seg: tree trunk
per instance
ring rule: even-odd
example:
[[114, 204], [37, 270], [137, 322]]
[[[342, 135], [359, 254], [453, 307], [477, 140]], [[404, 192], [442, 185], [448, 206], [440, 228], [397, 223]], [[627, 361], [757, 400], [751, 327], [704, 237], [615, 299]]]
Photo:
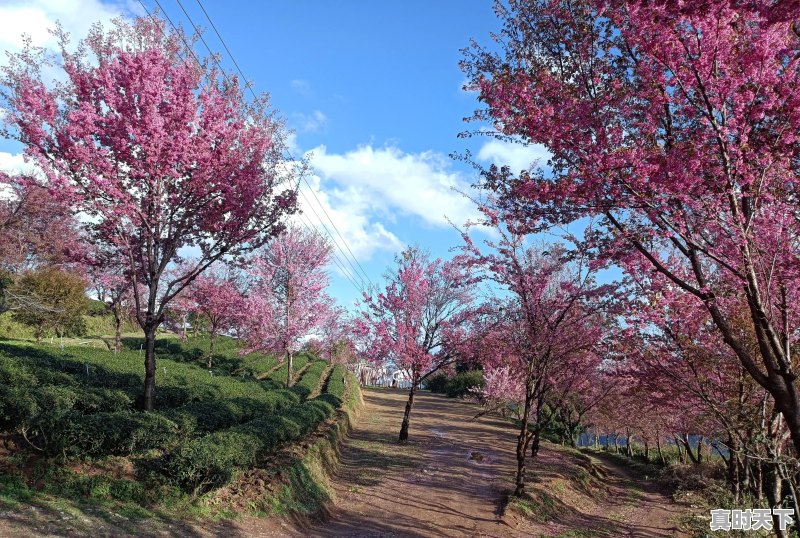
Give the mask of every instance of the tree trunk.
[[658, 455], [662, 465], [666, 465], [666, 461], [664, 457], [660, 440], [660, 435], [657, 434], [656, 439], [657, 449]]
[[678, 453], [679, 463], [683, 464], [685, 461], [684, 453], [682, 449], [682, 444], [679, 437], [676, 435], [674, 438], [676, 448]]
[[156, 365], [155, 354], [155, 345], [157, 324], [152, 321], [152, 316], [148, 315], [148, 322], [144, 328], [145, 334], [145, 368], [144, 391], [142, 407], [143, 410], [149, 412], [154, 410], [155, 388]]
[[215, 345], [216, 335], [214, 330], [212, 330], [209, 337], [210, 340], [209, 345], [209, 353], [207, 359], [207, 368], [212, 368], [212, 363]]
[[114, 321], [115, 326], [114, 345], [114, 349], [117, 353], [121, 352], [121, 337], [122, 318], [119, 305], [115, 305], [112, 310]]
[[[782, 383], [779, 390], [770, 390], [767, 386], [767, 389], [773, 397], [775, 402], [775, 406], [782, 414], [791, 437], [796, 453], [800, 455], [800, 403], [795, 380]], [[784, 381], [783, 376], [780, 376], [781, 381]]]
[[683, 438], [681, 438], [681, 443], [683, 444], [687, 454], [691, 461], [695, 464], [699, 464], [700, 460], [695, 455], [692, 449], [688, 434], [684, 434]]
[[645, 438], [644, 441], [644, 455], [645, 461], [649, 463], [650, 459], [650, 451], [649, 442], [647, 438]]
[[417, 371], [412, 371], [412, 385], [410, 389], [408, 400], [406, 404], [405, 411], [398, 440], [399, 443], [404, 443], [408, 440], [408, 435], [411, 411], [413, 406], [414, 398], [417, 387], [419, 381]]
[[703, 459], [703, 445], [704, 437], [700, 436], [698, 440], [697, 449], [697, 464], [702, 463]]
[[286, 354], [287, 368], [287, 387], [291, 387], [293, 376], [293, 354], [287, 350]]
[[[767, 467], [764, 479], [764, 483], [766, 491], [766, 496], [770, 507], [775, 508], [781, 508], [782, 495], [783, 491], [782, 485], [782, 481], [777, 464], [772, 463], [770, 464], [764, 463]], [[779, 528], [779, 516], [773, 515], [774, 525], [773, 531], [778, 538], [786, 538], [787, 534], [785, 530], [781, 531]]]
[[536, 428], [534, 432], [530, 436], [529, 443], [531, 447], [530, 455], [532, 460], [538, 456], [538, 452], [540, 448], [541, 438], [541, 429]]
[[514, 495], [519, 496], [524, 493], [526, 462], [526, 458], [527, 448], [531, 438], [528, 428], [532, 401], [532, 396], [526, 396], [525, 405], [520, 427], [520, 432], [518, 436], [516, 451], [517, 463], [517, 471], [515, 479], [515, 488]]

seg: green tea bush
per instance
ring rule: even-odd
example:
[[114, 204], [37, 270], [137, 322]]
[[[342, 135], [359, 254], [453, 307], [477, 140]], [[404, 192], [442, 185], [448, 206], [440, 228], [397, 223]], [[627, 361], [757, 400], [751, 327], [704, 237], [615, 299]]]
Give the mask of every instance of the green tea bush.
[[327, 381], [324, 393], [328, 394], [340, 399], [343, 399], [345, 394], [346, 389], [345, 378], [347, 371], [346, 367], [342, 365], [335, 365], [332, 369]]
[[[285, 358], [280, 367], [270, 373], [266, 378], [281, 383], [285, 383], [288, 373], [288, 364]], [[307, 355], [300, 353], [293, 357], [293, 372], [295, 375], [309, 362], [309, 358]]]
[[272, 370], [278, 365], [278, 360], [272, 355], [251, 354], [243, 357], [239, 366], [232, 371], [232, 375], [245, 375], [259, 378], [264, 376]]
[[[103, 349], [81, 348], [49, 349], [35, 346], [0, 343], [0, 430], [24, 432], [31, 443], [51, 455], [84, 456], [129, 455], [153, 449], [170, 450], [182, 441], [240, 425], [259, 418], [275, 414], [298, 404], [319, 385], [326, 363], [313, 364], [305, 371], [295, 390], [286, 390], [280, 383], [260, 381], [245, 373], [235, 376], [214, 373], [190, 363], [158, 358], [158, 385], [156, 391], [156, 413], [141, 414], [136, 411], [136, 399], [141, 396], [143, 376], [142, 359], [138, 351], [125, 350], [117, 355]], [[274, 358], [250, 355], [252, 368], [267, 366]], [[309, 359], [301, 355], [299, 362], [301, 368]]]
[[200, 433], [205, 433], [228, 428], [237, 424], [254, 419], [261, 415], [271, 414], [291, 405], [298, 404], [301, 398], [297, 392], [287, 390], [263, 391], [248, 397], [241, 396], [211, 401], [192, 402], [181, 407], [167, 410], [161, 414], [177, 424], [179, 429], [184, 436]]
[[323, 392], [319, 397], [288, 408], [281, 413], [256, 419], [227, 430], [216, 432], [194, 440], [177, 448], [167, 460], [165, 471], [171, 480], [190, 491], [200, 492], [224, 485], [231, 480], [237, 471], [250, 466], [273, 450], [289, 442], [295, 441], [310, 433], [332, 416], [341, 404], [345, 394], [345, 367], [338, 365], [332, 369]]
[[427, 389], [434, 393], [443, 394], [447, 392], [447, 386], [449, 379], [447, 375], [443, 373], [437, 373], [429, 378], [426, 383]]
[[291, 390], [295, 392], [304, 399], [316, 389], [322, 380], [322, 376], [329, 364], [324, 361], [314, 361], [303, 373], [300, 379], [296, 384], [292, 386]]
[[475, 387], [483, 387], [484, 385], [483, 373], [479, 370], [473, 370], [459, 373], [448, 382], [446, 389], [447, 396], [453, 398], [458, 397], [462, 397], [471, 389]]
[[41, 448], [50, 455], [85, 456], [129, 455], [176, 444], [180, 441], [177, 424], [162, 416], [152, 413], [142, 413], [131, 411], [103, 412], [87, 415], [75, 412], [62, 413], [57, 411], [44, 413], [34, 420], [35, 434], [33, 438], [34, 444], [42, 439], [45, 443]]

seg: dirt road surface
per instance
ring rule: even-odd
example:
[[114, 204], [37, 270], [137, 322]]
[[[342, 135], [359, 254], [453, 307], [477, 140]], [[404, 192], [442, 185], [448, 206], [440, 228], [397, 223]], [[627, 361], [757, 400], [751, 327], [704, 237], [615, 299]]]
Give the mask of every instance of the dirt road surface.
[[[407, 395], [406, 391], [364, 390], [366, 406], [355, 430], [343, 449], [342, 465], [334, 486], [337, 498], [331, 519], [305, 531], [305, 535], [363, 537], [426, 537], [431, 536], [478, 537], [554, 536], [579, 529], [582, 534], [566, 534], [570, 536], [624, 536], [642, 538], [673, 536], [677, 530], [671, 520], [676, 511], [670, 498], [656, 485], [639, 481], [625, 469], [609, 461], [594, 461], [608, 474], [604, 480], [608, 495], [584, 514], [579, 511], [562, 514], [563, 524], [548, 525], [525, 521], [520, 518], [501, 518], [501, 508], [505, 497], [511, 490], [516, 466], [514, 452], [516, 433], [507, 423], [491, 417], [473, 418], [479, 408], [463, 402], [425, 393], [419, 394], [412, 412], [409, 445], [397, 445], [396, 440]], [[545, 447], [540, 453], [544, 465], [563, 460], [563, 452]]]
[[396, 441], [407, 396], [407, 391], [368, 389], [364, 391], [365, 406], [354, 430], [343, 446], [341, 465], [333, 484], [336, 500], [324, 516], [313, 523], [251, 517], [215, 522], [141, 520], [133, 524], [94, 516], [88, 512], [75, 515], [23, 506], [0, 513], [0, 538], [23, 536], [174, 536], [186, 538], [233, 537], [489, 537], [541, 537], [576, 538], [601, 537], [660, 538], [676, 535], [675, 517], [682, 510], [655, 483], [643, 481], [618, 464], [599, 455], [590, 457], [604, 477], [587, 491], [575, 489], [574, 474], [582, 455], [546, 443], [530, 468], [530, 490], [552, 493], [547, 519], [500, 516], [506, 495], [513, 489], [515, 432], [508, 422], [491, 417], [473, 418], [479, 409], [464, 402], [426, 393], [418, 394], [412, 414], [409, 443], [400, 446]]

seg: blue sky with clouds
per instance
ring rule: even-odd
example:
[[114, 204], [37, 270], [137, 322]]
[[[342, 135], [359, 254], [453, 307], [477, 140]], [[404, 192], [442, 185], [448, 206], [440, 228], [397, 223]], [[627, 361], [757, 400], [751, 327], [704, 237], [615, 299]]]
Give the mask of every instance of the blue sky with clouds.
[[[470, 150], [485, 162], [503, 162], [521, 169], [533, 159], [547, 159], [544, 150], [504, 144], [487, 137], [460, 139], [458, 133], [480, 127], [463, 121], [478, 105], [475, 96], [460, 89], [465, 77], [458, 67], [461, 51], [474, 38], [486, 45], [490, 32], [500, 29], [489, 0], [376, 2], [363, 0], [338, 2], [300, 0], [285, 2], [203, 0], [203, 5], [255, 90], [270, 92], [273, 103], [295, 133], [291, 146], [295, 156], [309, 154], [312, 170], [302, 191], [303, 218], [314, 224], [324, 221], [340, 244], [339, 257], [352, 253], [371, 281], [378, 283], [396, 251], [417, 242], [436, 255], [449, 256], [449, 248], [461, 241], [447, 219], [460, 224], [475, 214], [474, 208], [453, 189], [467, 190], [474, 179], [474, 171], [448, 156]], [[144, 13], [138, 2], [102, 2], [98, 0], [0, 0], [0, 49], [16, 50], [21, 32], [28, 32], [36, 44], [52, 43], [45, 30], [58, 19], [76, 37], [82, 36], [93, 21]], [[180, 0], [192, 20], [206, 29], [205, 40], [229, 68], [234, 68], [196, 0]], [[334, 264], [331, 268], [333, 294], [346, 306], [359, 298], [360, 293]], [[22, 168], [18, 145], [0, 140], [0, 168]], [[176, 0], [158, 0], [172, 21], [190, 29], [189, 21]], [[345, 248], [324, 213], [330, 216], [350, 249]], [[155, 0], [141, 0], [149, 11], [155, 10]], [[205, 54], [202, 42], [196, 48]]]

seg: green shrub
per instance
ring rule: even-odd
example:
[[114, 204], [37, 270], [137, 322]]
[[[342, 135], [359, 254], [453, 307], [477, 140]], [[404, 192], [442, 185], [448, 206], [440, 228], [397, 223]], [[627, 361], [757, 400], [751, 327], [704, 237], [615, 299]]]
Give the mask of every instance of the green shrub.
[[333, 367], [329, 375], [324, 391], [325, 394], [329, 394], [339, 399], [343, 399], [346, 391], [345, 377], [347, 373], [347, 368], [340, 364]]
[[232, 371], [232, 375], [245, 375], [255, 377], [262, 377], [275, 368], [278, 364], [277, 359], [271, 355], [251, 354], [243, 357], [239, 366]]
[[46, 444], [42, 447], [49, 455], [85, 456], [129, 455], [176, 444], [180, 441], [177, 424], [158, 414], [128, 411], [114, 412], [104, 412], [87, 415], [74, 412], [65, 413], [56, 411], [42, 414], [34, 422], [34, 426], [38, 429], [33, 441], [45, 440]]
[[332, 368], [323, 392], [319, 397], [288, 408], [277, 414], [262, 417], [229, 429], [213, 433], [182, 445], [169, 456], [164, 470], [173, 482], [190, 491], [203, 491], [224, 485], [231, 480], [237, 471], [250, 466], [270, 452], [289, 442], [294, 441], [312, 432], [323, 422], [332, 416], [341, 405], [345, 394], [345, 378], [346, 370], [341, 364]]
[[261, 415], [271, 414], [291, 405], [297, 404], [301, 398], [297, 392], [285, 390], [268, 391], [264, 390], [249, 397], [236, 397], [211, 401], [192, 402], [181, 407], [167, 410], [161, 414], [174, 422], [185, 437], [194, 433], [205, 433], [227, 428], [256, 418]]
[[447, 396], [452, 398], [457, 397], [462, 397], [471, 389], [475, 387], [483, 387], [484, 385], [483, 373], [479, 370], [474, 370], [470, 371], [464, 372], [458, 374], [450, 380], [447, 384], [446, 390]]
[[434, 393], [438, 393], [443, 394], [447, 392], [447, 387], [449, 380], [448, 376], [443, 373], [437, 373], [429, 378], [426, 383], [427, 389]]
[[46, 267], [23, 273], [13, 285], [15, 299], [10, 300], [13, 320], [33, 328], [35, 337], [38, 341], [49, 332], [58, 335], [75, 334], [84, 334], [85, 327], [82, 319], [88, 305], [85, 294], [86, 284], [80, 276], [52, 267]]
[[[280, 367], [270, 373], [266, 378], [281, 383], [285, 383], [288, 375], [288, 362], [284, 359]], [[293, 374], [296, 375], [309, 361], [309, 357], [304, 354], [300, 353], [293, 357]]]
[[297, 393], [300, 397], [305, 398], [315, 390], [321, 382], [322, 375], [329, 365], [324, 361], [314, 361], [304, 372], [300, 379], [296, 384], [292, 386], [291, 390]]
[[97, 316], [97, 317], [106, 315], [108, 313], [108, 309], [107, 305], [103, 302], [95, 299], [86, 298], [86, 304], [85, 311], [87, 315], [92, 316]]
[[28, 389], [22, 387], [0, 384], [0, 429], [5, 430], [13, 430], [26, 423], [39, 412], [39, 407], [37, 402]]

